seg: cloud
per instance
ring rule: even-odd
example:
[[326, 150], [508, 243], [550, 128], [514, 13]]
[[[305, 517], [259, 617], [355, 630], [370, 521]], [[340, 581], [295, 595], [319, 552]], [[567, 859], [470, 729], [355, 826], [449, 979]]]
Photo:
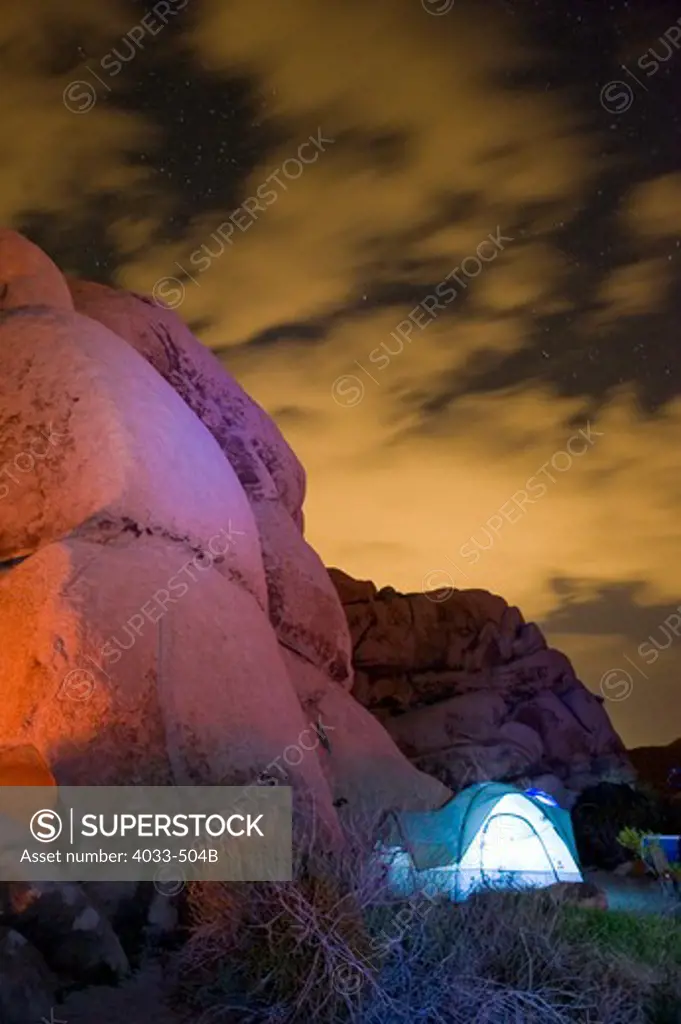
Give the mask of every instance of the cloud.
[[530, 242], [507, 246], [503, 258], [497, 261], [488, 274], [482, 276], [476, 294], [476, 302], [484, 311], [505, 313], [519, 310], [532, 311], [534, 315], [553, 313], [565, 308], [564, 288], [569, 272], [567, 260], [555, 247], [543, 242]]
[[644, 258], [617, 268], [602, 280], [595, 298], [596, 303], [599, 307], [586, 321], [584, 327], [586, 331], [606, 326], [612, 327], [624, 317], [639, 316], [654, 312], [664, 304], [668, 289], [673, 282], [673, 269], [669, 261], [663, 258]]
[[[146, 175], [126, 162], [128, 152], [150, 141], [151, 129], [143, 120], [106, 106], [106, 90], [85, 69], [88, 57], [79, 57], [77, 44], [85, 43], [89, 57], [104, 55], [113, 40], [120, 38], [132, 25], [123, 3], [94, 5], [85, 0], [66, 0], [52, 13], [41, 0], [29, 0], [6, 9], [0, 24], [0, 119], [4, 129], [0, 146], [0, 223], [13, 224], [28, 212], [47, 211], [77, 217], [86, 198], [134, 188]], [[64, 101], [64, 90], [79, 80], [97, 88], [96, 106], [80, 115], [69, 110]], [[67, 70], [55, 70], [55, 53], [60, 47], [69, 57]]]
[[676, 172], [660, 176], [639, 184], [630, 192], [623, 213], [625, 223], [632, 233], [646, 239], [661, 237], [675, 237], [681, 233], [681, 173]]
[[[243, 197], [251, 196], [318, 129], [334, 140], [297, 181], [287, 181], [274, 202], [232, 238], [225, 252], [188, 288], [182, 314], [191, 317], [206, 311], [217, 326], [204, 339], [215, 347], [231, 344], [274, 325], [320, 316], [356, 299], [369, 286], [438, 281], [498, 226], [508, 233], [516, 220], [540, 247], [550, 209], [554, 222], [567, 215], [595, 171], [589, 133], [576, 131], [579, 123], [568, 103], [561, 97], [506, 87], [503, 79], [530, 58], [527, 45], [511, 34], [504, 11], [492, 12], [483, 24], [468, 11], [436, 20], [408, 0], [323, 7], [308, 0], [295, 0], [284, 7], [268, 0], [226, 4], [205, 0], [193, 39], [198, 60], [217, 75], [240, 71], [252, 75], [268, 116], [286, 131], [287, 139], [244, 184]], [[153, 249], [142, 264], [127, 267], [125, 281], [149, 288], [162, 274], [176, 274], [193, 250], [210, 240], [220, 223], [219, 216], [194, 222], [183, 244]], [[402, 139], [401, 159], [386, 166], [367, 142], [390, 136]]]

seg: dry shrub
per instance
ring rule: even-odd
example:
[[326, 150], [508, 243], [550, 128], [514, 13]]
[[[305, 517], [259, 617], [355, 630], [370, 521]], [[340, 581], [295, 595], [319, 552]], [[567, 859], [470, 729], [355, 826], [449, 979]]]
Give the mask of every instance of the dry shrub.
[[314, 833], [303, 834], [298, 830], [292, 882], [231, 883], [227, 882], [191, 883], [187, 890], [191, 936], [176, 965], [180, 994], [192, 1004], [191, 1020], [268, 1024], [291, 1022], [330, 1024], [358, 1019], [354, 1015], [363, 990], [371, 985], [380, 965], [365, 918], [369, 904], [380, 897], [381, 882], [375, 869], [368, 865], [366, 840], [349, 838], [342, 851], [322, 847]]

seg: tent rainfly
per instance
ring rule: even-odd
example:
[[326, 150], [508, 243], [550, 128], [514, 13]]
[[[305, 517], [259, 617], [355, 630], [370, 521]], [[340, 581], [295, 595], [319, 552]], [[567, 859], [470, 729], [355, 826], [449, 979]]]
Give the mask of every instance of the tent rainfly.
[[468, 787], [439, 809], [428, 812], [393, 812], [382, 840], [375, 851], [379, 861], [387, 870], [387, 884], [396, 893], [407, 896], [419, 890], [432, 895], [443, 894], [454, 900], [464, 899], [476, 889], [483, 887], [506, 888], [544, 887], [559, 881], [582, 882], [570, 815], [549, 795], [537, 790], [522, 791], [509, 784], [485, 781]]

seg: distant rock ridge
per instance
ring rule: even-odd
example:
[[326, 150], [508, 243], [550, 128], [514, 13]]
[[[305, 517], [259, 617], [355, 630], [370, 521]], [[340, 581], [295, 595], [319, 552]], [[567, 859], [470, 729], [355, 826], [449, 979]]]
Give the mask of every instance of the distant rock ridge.
[[345, 610], [352, 640], [354, 676], [352, 695], [378, 718], [410, 761], [454, 790], [483, 779], [504, 779], [549, 790], [566, 806], [572, 805], [581, 791], [601, 781], [633, 781], [636, 777], [622, 741], [612, 727], [602, 698], [593, 694], [578, 679], [567, 656], [548, 646], [538, 625], [526, 622], [520, 611], [495, 594], [480, 590], [450, 590], [402, 594], [390, 587], [378, 590], [372, 582], [356, 580], [336, 568], [328, 570]]

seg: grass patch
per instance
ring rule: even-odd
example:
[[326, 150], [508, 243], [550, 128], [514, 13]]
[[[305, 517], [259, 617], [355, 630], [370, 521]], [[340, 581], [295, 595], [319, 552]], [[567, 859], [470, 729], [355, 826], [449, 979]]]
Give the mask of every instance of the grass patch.
[[565, 906], [559, 922], [559, 930], [562, 937], [569, 942], [591, 942], [604, 952], [623, 955], [637, 962], [654, 967], [665, 967], [681, 969], [681, 917], [636, 914], [624, 911], [604, 911]]

